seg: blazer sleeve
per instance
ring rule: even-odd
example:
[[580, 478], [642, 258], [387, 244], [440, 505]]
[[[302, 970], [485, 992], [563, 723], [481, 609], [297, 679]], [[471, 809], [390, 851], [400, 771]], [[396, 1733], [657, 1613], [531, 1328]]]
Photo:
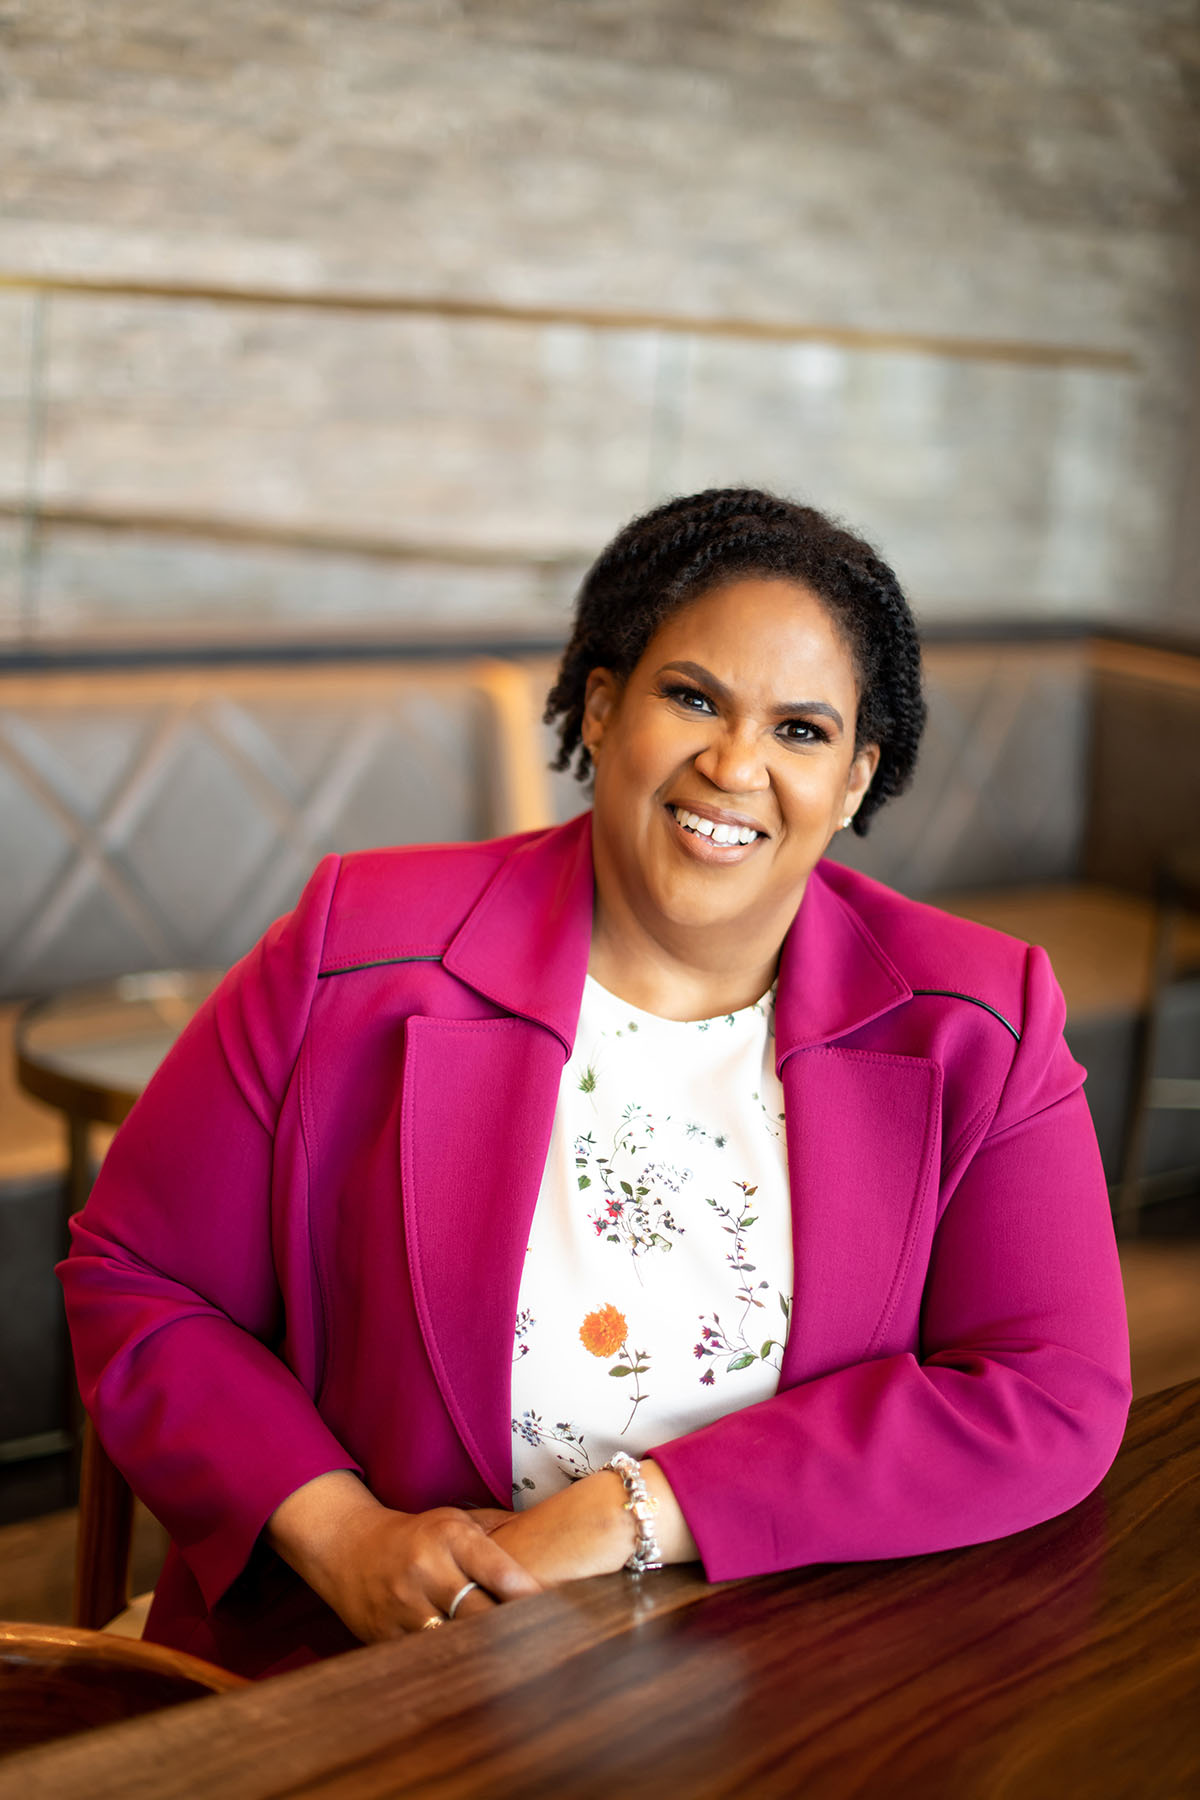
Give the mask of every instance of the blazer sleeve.
[[304, 1170], [280, 1169], [275, 1129], [306, 1029], [339, 864], [332, 856], [317, 869], [294, 913], [277, 923], [225, 979], [165, 1060], [114, 1141], [87, 1205], [73, 1222], [70, 1257], [60, 1267], [83, 1401], [110, 1456], [169, 1531], [211, 1607], [243, 1568], [270, 1513], [288, 1494], [322, 1472], [356, 1466], [322, 1422], [309, 1389], [293, 1370], [293, 1347], [314, 1343], [314, 1301], [297, 1275], [281, 1284], [279, 1269], [307, 1267], [295, 1238], [304, 1228]]
[[1097, 1486], [1119, 1448], [1130, 1399], [1128, 1339], [1122, 1286], [1103, 1173], [1078, 1067], [1061, 1036], [1065, 1006], [1043, 950], [1028, 951], [1022, 1037], [998, 1104], [944, 1205], [932, 1248], [923, 1295], [919, 1354], [896, 1354], [823, 1374], [654, 1450], [698, 1543], [708, 1577], [724, 1579], [828, 1561], [887, 1558], [946, 1549], [1007, 1535], [1067, 1510]]

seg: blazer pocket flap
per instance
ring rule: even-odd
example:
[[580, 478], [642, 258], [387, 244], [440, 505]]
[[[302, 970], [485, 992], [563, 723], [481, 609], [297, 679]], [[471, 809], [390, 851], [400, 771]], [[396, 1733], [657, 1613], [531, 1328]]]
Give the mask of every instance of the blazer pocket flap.
[[921, 1290], [933, 1224], [940, 1139], [941, 1068], [930, 1060], [824, 1046], [791, 1055], [783, 1069], [795, 1257], [794, 1292], [781, 1382], [788, 1386], [855, 1362], [916, 1345]]

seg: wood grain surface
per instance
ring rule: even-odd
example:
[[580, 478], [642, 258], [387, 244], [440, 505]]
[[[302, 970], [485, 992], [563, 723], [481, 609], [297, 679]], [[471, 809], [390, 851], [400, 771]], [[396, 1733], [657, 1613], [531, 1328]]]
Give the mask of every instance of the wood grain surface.
[[214, 1796], [235, 1800], [304, 1795], [340, 1800], [415, 1794], [446, 1800], [538, 1796], [953, 1796], [955, 1800], [1182, 1800], [1200, 1789], [1200, 1381], [1139, 1401], [1118, 1461], [1099, 1491], [1069, 1514], [1007, 1540], [925, 1558], [810, 1570], [713, 1588], [681, 1568], [636, 1583], [622, 1575], [580, 1583], [432, 1633], [369, 1649], [260, 1685], [0, 1762], [0, 1800]]
[[244, 1678], [161, 1646], [91, 1630], [0, 1621], [0, 1752], [37, 1745], [165, 1708], [175, 1708], [202, 1695], [245, 1688]]
[[0, 291], [157, 301], [202, 301], [208, 304], [436, 318], [521, 325], [576, 326], [602, 331], [644, 331], [768, 342], [822, 342], [856, 349], [897, 351], [977, 361], [1137, 372], [1138, 357], [1123, 347], [982, 337], [798, 320], [719, 316], [640, 309], [508, 302], [492, 298], [328, 288], [256, 287], [233, 283], [152, 282], [91, 276], [0, 271]]

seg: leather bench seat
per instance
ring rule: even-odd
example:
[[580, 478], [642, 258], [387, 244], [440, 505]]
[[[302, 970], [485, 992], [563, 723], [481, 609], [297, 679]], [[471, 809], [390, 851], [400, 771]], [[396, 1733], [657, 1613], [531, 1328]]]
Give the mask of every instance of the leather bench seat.
[[[948, 910], [1043, 947], [1049, 954], [1067, 1004], [1066, 1036], [1074, 1054], [1088, 1071], [1086, 1090], [1110, 1184], [1119, 1178], [1129, 1111], [1129, 1096], [1138, 1045], [1138, 1025], [1148, 994], [1155, 907], [1149, 899], [1097, 884], [1079, 883], [1050, 887], [967, 891], [938, 895], [938, 903]], [[1195, 1069], [1200, 1038], [1200, 980], [1183, 984], [1172, 992], [1163, 1031], [1163, 1068]], [[1198, 1135], [1193, 1114], [1151, 1114], [1148, 1146], [1150, 1167], [1163, 1171], [1194, 1165]], [[1200, 918], [1187, 918], [1179, 937], [1180, 961], [1200, 972]]]
[[[1066, 1000], [1069, 1020], [1074, 1027], [1099, 1017], [1136, 1014], [1145, 1006], [1148, 993], [1155, 909], [1150, 899], [1097, 884], [1079, 883], [1048, 887], [976, 890], [938, 895], [937, 903], [945, 909], [1043, 947], [1048, 952]], [[1181, 949], [1188, 962], [1200, 966], [1200, 919], [1187, 919], [1181, 933]]]
[[[455, 664], [388, 662], [7, 676], [0, 680], [0, 841], [19, 847], [9, 901], [0, 910], [0, 995], [4, 1000], [151, 966], [224, 966], [286, 907], [324, 848], [493, 834], [569, 816], [588, 802], [574, 781], [545, 773], [551, 742], [538, 721], [553, 664], [464, 661]], [[932, 643], [926, 657], [931, 718], [914, 790], [882, 813], [865, 841], [841, 833], [832, 852], [890, 884], [1047, 947], [1068, 998], [1068, 1036], [1093, 1073], [1089, 1090], [1111, 1178], [1115, 1178], [1123, 1094], [1147, 978], [1154, 872], [1169, 844], [1200, 825], [1200, 655], [1082, 637], [1065, 640]], [[62, 1125], [14, 1089], [9, 1015], [0, 1013], [0, 1182], [62, 1167]]]

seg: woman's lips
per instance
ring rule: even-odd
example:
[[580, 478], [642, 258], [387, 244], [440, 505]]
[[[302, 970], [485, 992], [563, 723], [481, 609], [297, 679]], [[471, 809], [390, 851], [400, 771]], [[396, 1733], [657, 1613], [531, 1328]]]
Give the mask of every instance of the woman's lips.
[[669, 805], [667, 809], [680, 839], [692, 855], [703, 861], [721, 863], [740, 862], [752, 853], [762, 834], [749, 824], [719, 821], [681, 805]]

